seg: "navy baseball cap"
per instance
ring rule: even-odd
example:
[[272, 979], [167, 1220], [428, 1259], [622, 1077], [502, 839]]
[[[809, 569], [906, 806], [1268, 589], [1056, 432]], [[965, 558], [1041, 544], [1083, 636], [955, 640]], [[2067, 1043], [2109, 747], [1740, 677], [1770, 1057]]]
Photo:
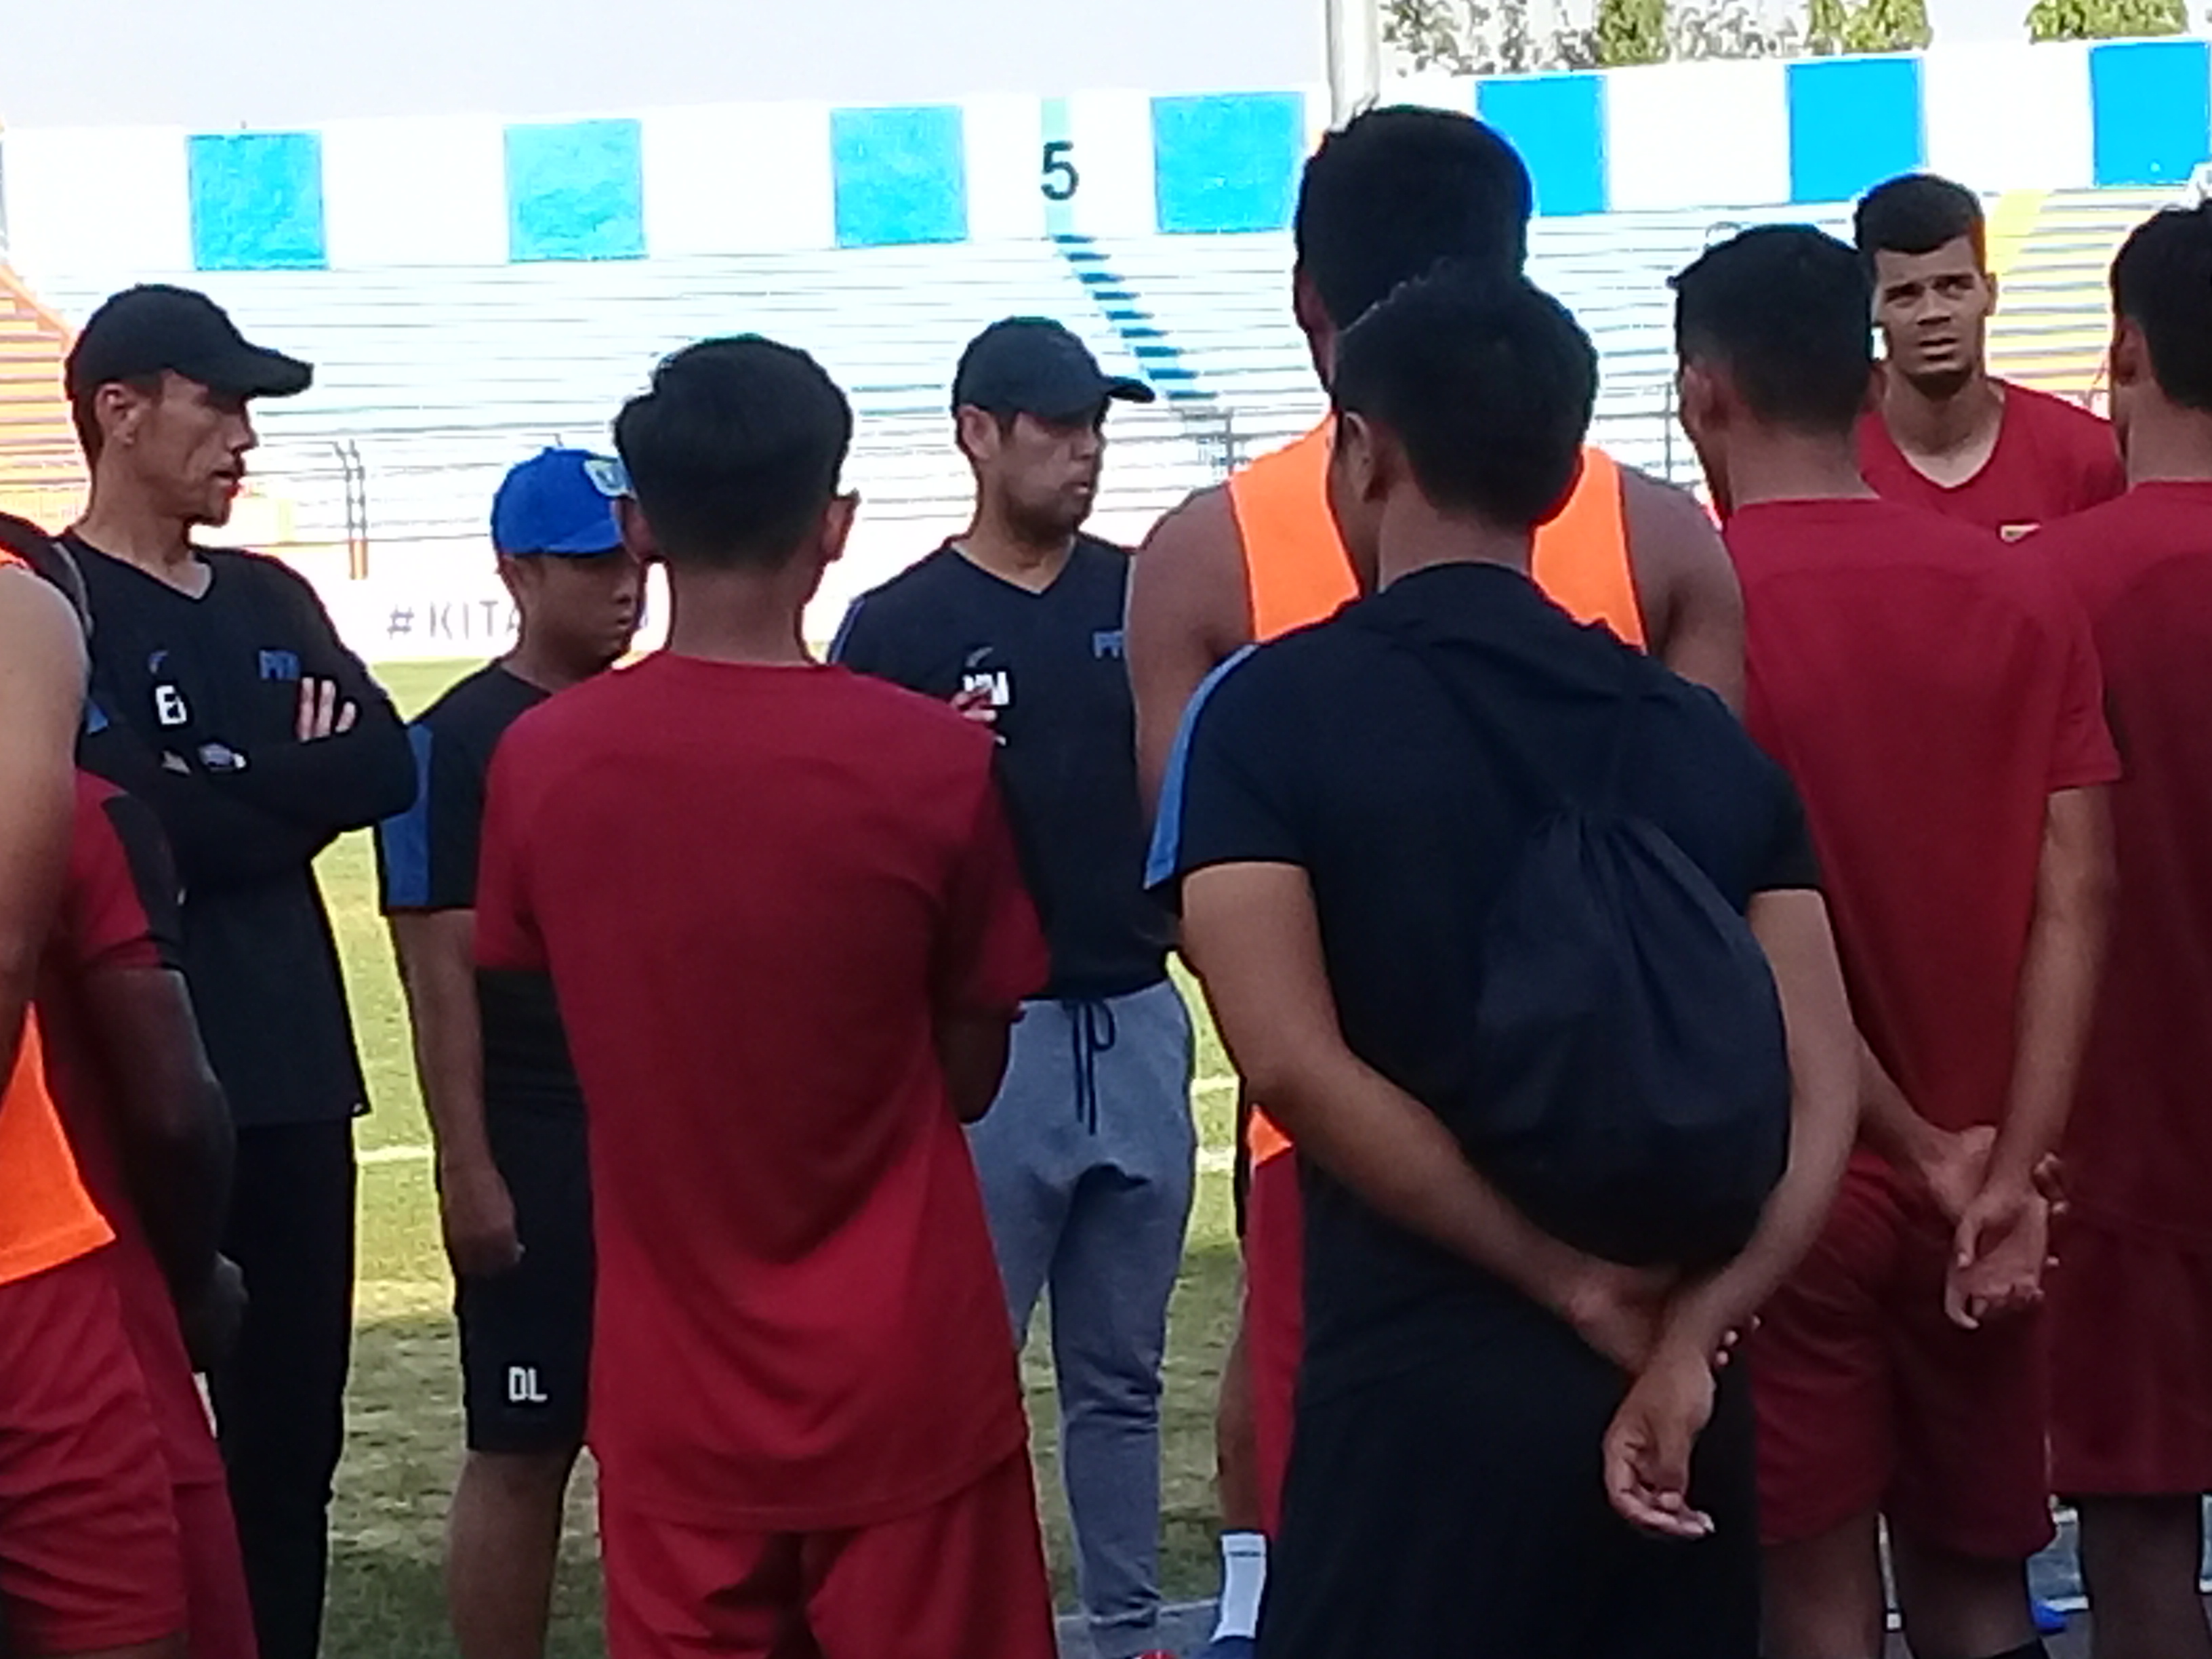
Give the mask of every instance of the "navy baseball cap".
[[490, 517], [494, 547], [503, 556], [595, 556], [618, 551], [622, 539], [612, 502], [630, 492], [620, 461], [576, 448], [548, 448], [510, 470], [495, 494]]
[[1040, 317], [1015, 317], [995, 322], [970, 342], [960, 359], [952, 389], [952, 408], [976, 407], [1000, 415], [1028, 414], [1048, 420], [1067, 420], [1091, 413], [1111, 399], [1138, 403], [1153, 402], [1153, 388], [1139, 380], [1108, 376], [1080, 339], [1060, 323]]

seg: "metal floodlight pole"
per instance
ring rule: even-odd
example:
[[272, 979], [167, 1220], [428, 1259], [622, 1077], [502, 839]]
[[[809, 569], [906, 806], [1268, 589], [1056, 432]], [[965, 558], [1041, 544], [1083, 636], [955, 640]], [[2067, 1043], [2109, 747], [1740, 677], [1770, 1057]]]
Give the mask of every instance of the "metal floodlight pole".
[[1382, 76], [1379, 0], [1323, 0], [1332, 126], [1340, 126], [1380, 95]]

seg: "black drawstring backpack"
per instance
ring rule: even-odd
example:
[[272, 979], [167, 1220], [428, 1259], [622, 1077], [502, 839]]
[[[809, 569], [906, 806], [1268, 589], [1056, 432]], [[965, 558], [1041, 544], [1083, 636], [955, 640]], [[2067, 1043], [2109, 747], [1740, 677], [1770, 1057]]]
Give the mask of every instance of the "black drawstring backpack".
[[1595, 793], [1563, 792], [1449, 681], [1430, 647], [1401, 637], [1395, 641], [1423, 665], [1490, 757], [1518, 776], [1529, 800], [1553, 802], [1538, 817], [1481, 927], [1472, 1109], [1459, 1117], [1471, 1159], [1535, 1223], [1559, 1239], [1604, 1259], [1631, 1265], [1715, 1266], [1746, 1246], [1786, 1164], [1791, 1091], [1784, 1018], [1770, 967], [1748, 925], [1664, 830], [1621, 805], [1620, 786], [1644, 694], [1630, 668], [1605, 769]]

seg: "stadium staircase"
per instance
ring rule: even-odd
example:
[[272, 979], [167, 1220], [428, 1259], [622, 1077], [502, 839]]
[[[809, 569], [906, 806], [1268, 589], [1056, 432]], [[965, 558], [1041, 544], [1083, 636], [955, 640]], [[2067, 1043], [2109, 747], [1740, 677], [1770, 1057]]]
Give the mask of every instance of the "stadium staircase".
[[2001, 198], [1991, 220], [1991, 257], [2002, 283], [1999, 307], [1990, 327], [1991, 364], [2001, 374], [2079, 401], [2101, 404], [2106, 354], [2111, 335], [2108, 266], [2122, 240], [2145, 217], [2177, 199], [2170, 190], [2079, 190]]
[[81, 504], [86, 479], [62, 388], [62, 366], [72, 334], [60, 319], [40, 304], [10, 268], [0, 263], [0, 508], [45, 524], [66, 523]]

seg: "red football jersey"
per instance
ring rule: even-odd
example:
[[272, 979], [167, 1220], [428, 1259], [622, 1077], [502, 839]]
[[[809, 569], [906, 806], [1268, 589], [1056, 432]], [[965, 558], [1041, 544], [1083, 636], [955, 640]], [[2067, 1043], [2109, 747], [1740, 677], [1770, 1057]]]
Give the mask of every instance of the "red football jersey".
[[994, 777], [993, 735], [940, 704], [840, 668], [732, 665], [664, 653], [551, 698], [508, 729], [491, 769], [477, 905], [477, 959], [486, 970], [550, 970], [587, 1109], [599, 1267], [590, 1432], [605, 1486], [633, 1512], [770, 1532], [864, 1527], [928, 1506], [962, 1489], [1024, 1446], [1025, 1427], [1002, 1292], [969, 1147], [951, 1109], [933, 1029], [940, 1011], [1012, 1014], [1045, 982], [1049, 964]]
[[1736, 513], [1725, 527], [1746, 600], [1749, 728], [1795, 780], [1805, 802], [1860, 1029], [1923, 1117], [1950, 1130], [2001, 1120], [2012, 1072], [2018, 982], [2033, 910], [2048, 797], [2054, 792], [2112, 781], [2118, 767], [2102, 716], [2097, 664], [2081, 609], [2045, 562], [2006, 549], [1989, 533], [1881, 499], [1766, 503]]
[[2066, 1151], [2068, 1189], [2079, 1215], [2116, 1228], [2212, 1243], [2212, 483], [2152, 483], [2039, 537], [2030, 545], [2057, 564], [2082, 599], [2103, 664], [2106, 705], [2128, 774], [2111, 798], [2118, 884], [2100, 1000]]
[[2014, 538], [2113, 498], [2125, 489], [2127, 480], [2110, 422], [2072, 403], [2026, 386], [2004, 382], [2003, 410], [1996, 447], [1980, 471], [1959, 486], [1941, 485], [1918, 471], [1898, 447], [1879, 411], [1864, 416], [1859, 428], [1860, 467], [1865, 480], [1883, 496], [1905, 505], [1921, 507]]

